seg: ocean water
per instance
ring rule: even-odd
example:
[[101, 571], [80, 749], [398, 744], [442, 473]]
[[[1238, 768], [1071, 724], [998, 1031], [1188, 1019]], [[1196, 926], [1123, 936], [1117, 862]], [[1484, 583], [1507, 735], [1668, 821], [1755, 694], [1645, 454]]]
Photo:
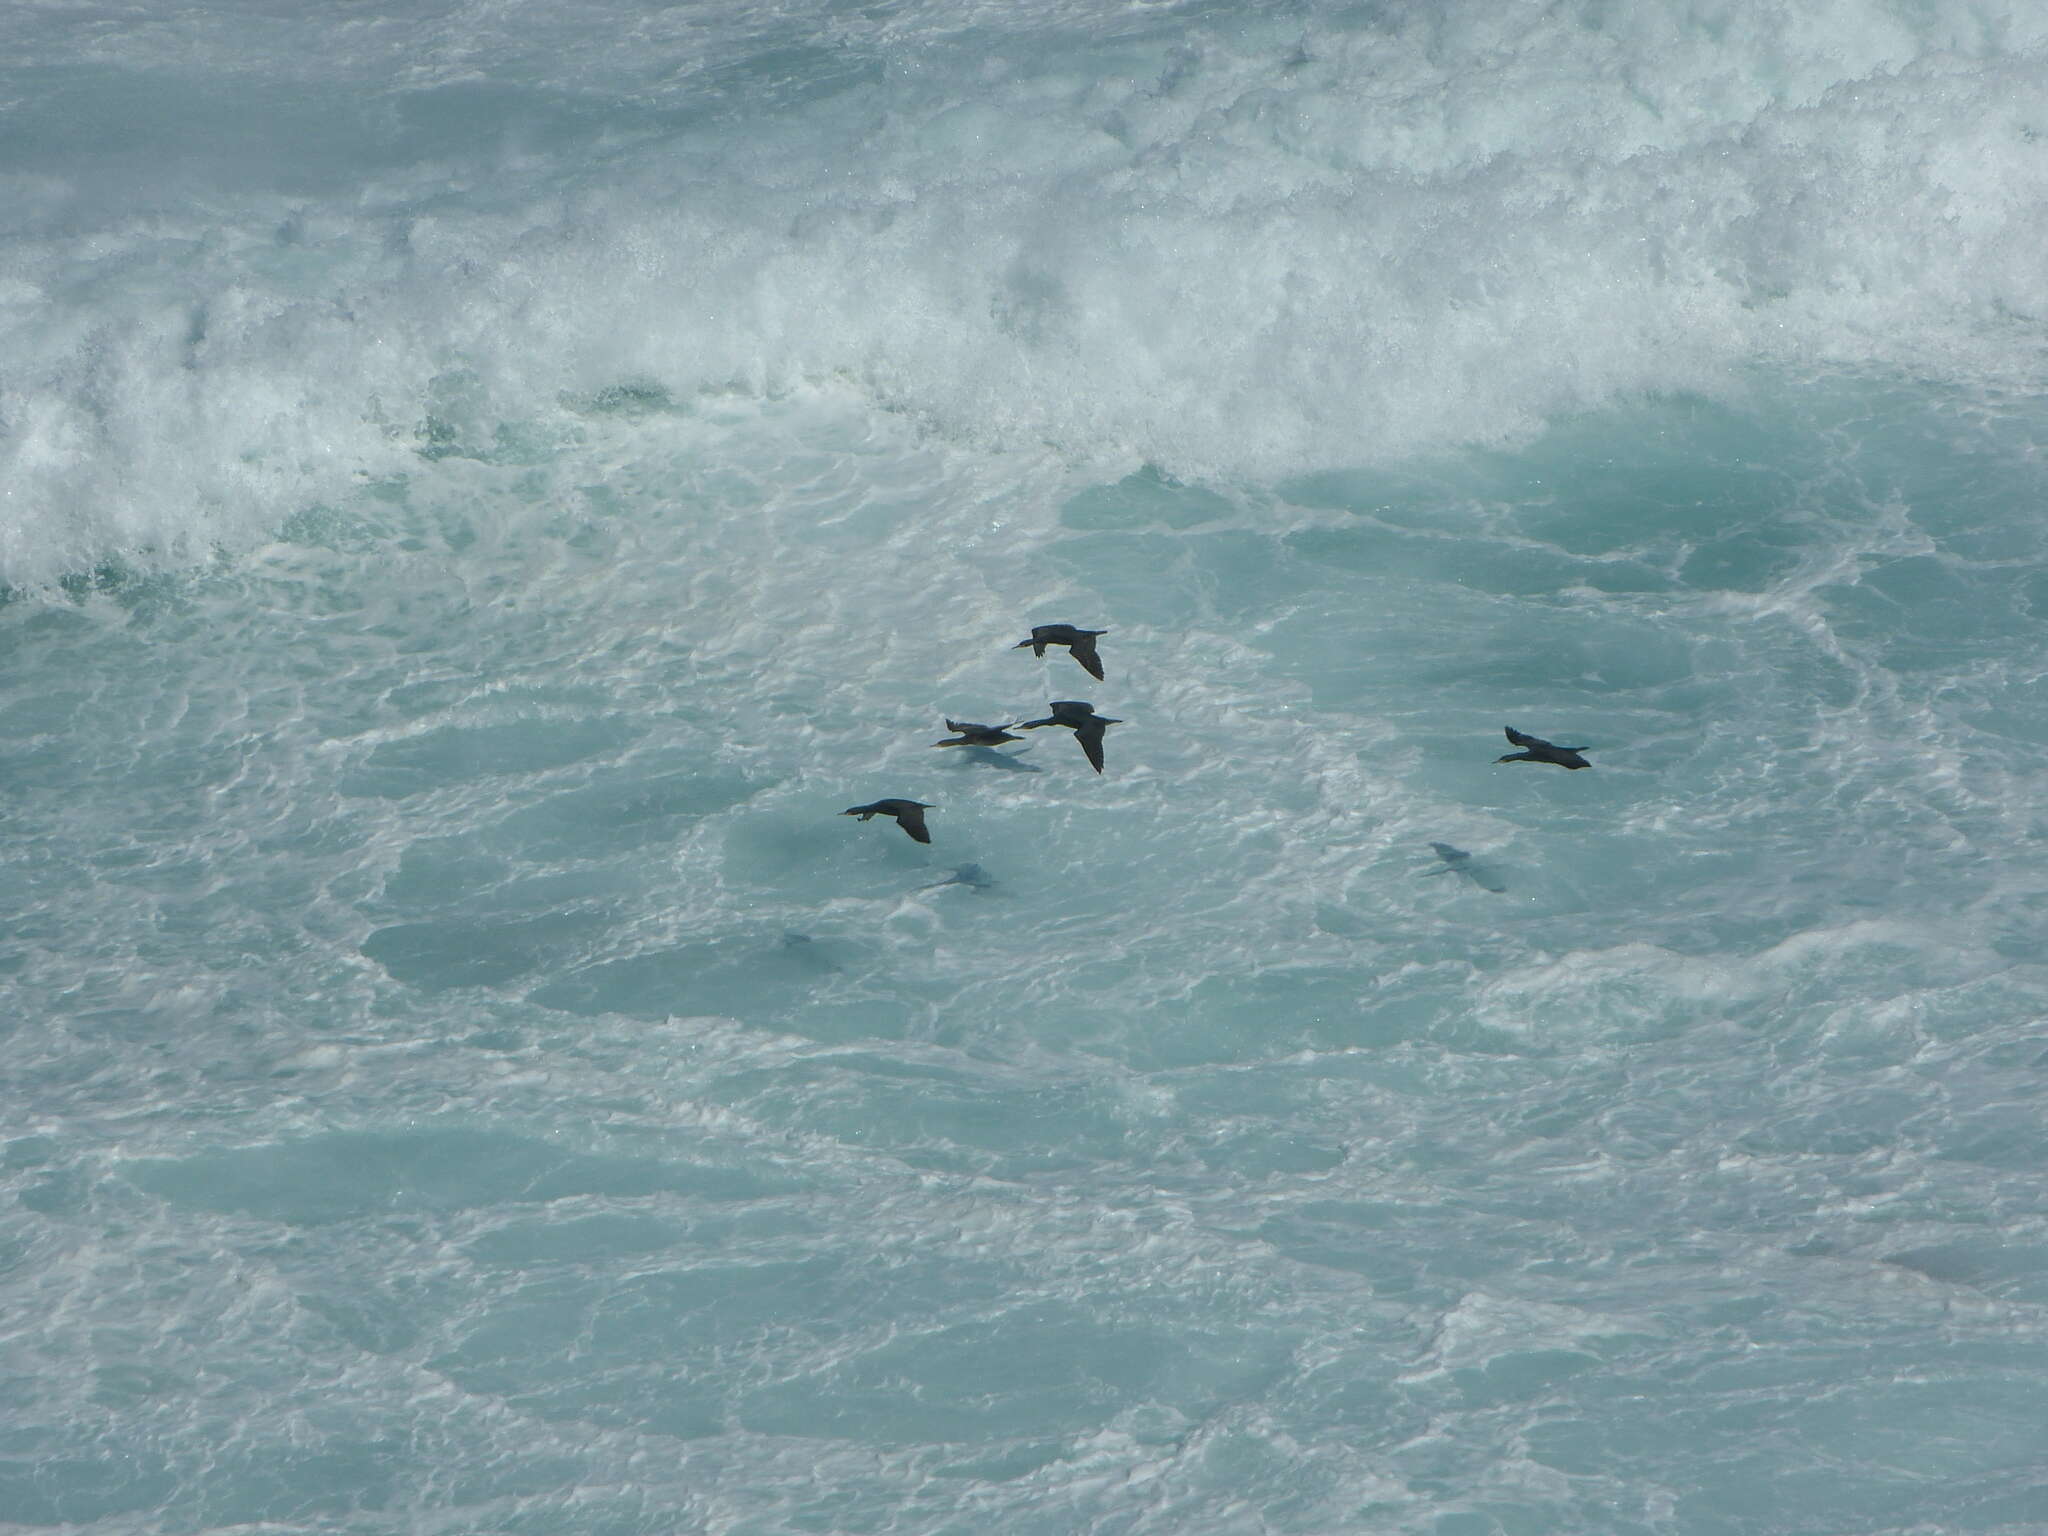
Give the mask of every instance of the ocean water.
[[[222, 0], [171, 10], [33, 0], [6, 19], [0, 104], [0, 1528], [105, 1533], [1099, 1536], [2016, 1536], [2048, 1529], [2048, 1170], [2043, 770], [2048, 680], [2048, 10], [1999, 0], [1386, 0], [1354, 4], [548, 0]], [[1058, 730], [999, 760], [931, 750], [945, 718], [1019, 720], [1075, 695], [1118, 717], [1100, 778]], [[1103, 682], [1013, 643], [1053, 620], [1106, 628]], [[1496, 763], [1505, 724], [1588, 749], [1592, 772]], [[929, 849], [841, 808], [891, 794], [935, 803]]]

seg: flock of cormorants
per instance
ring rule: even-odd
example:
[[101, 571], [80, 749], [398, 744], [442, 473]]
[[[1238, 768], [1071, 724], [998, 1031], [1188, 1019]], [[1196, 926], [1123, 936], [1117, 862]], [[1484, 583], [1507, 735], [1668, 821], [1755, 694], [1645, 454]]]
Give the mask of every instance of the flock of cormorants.
[[[1067, 700], [1050, 702], [1051, 714], [1045, 718], [996, 726], [945, 719], [946, 728], [955, 734], [934, 746], [991, 749], [1003, 743], [1022, 740], [1010, 731], [1062, 726], [1071, 729], [1096, 773], [1104, 769], [1104, 740], [1107, 727], [1122, 721], [1098, 714], [1090, 702]], [[1087, 630], [1063, 623], [1037, 626], [1012, 649], [1030, 649], [1042, 659], [1048, 646], [1065, 645], [1076, 662], [1096, 680], [1105, 679], [1096, 639], [1109, 630]], [[1504, 730], [1509, 743], [1523, 750], [1501, 756], [1495, 762], [1547, 763], [1573, 770], [1593, 766], [1581, 755], [1587, 748], [1559, 746], [1508, 726]], [[936, 806], [903, 798], [885, 798], [841, 812], [864, 822], [878, 815], [892, 817], [910, 838], [926, 845], [932, 841], [924, 813]]]

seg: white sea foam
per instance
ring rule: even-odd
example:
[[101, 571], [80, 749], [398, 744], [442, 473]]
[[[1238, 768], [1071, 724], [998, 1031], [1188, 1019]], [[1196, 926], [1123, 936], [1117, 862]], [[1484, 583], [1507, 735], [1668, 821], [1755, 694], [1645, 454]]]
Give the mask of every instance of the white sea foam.
[[[2048, 79], [2039, 30], [1960, 4], [1909, 21], [1892, 6], [1846, 2], [1800, 22], [1708, 8], [1623, 21], [1583, 7], [1526, 16], [1483, 5], [1113, 25], [1035, 15], [982, 34], [938, 13], [832, 21], [796, 56], [754, 51], [782, 24], [716, 13], [654, 81], [644, 27], [606, 41], [598, 12], [460, 38], [424, 20], [335, 34], [319, 18], [263, 18], [191, 54], [148, 32], [95, 57], [75, 91], [113, 93], [123, 67], [160, 70], [134, 121], [199, 138], [172, 196], [152, 196], [80, 159], [23, 185], [0, 261], [11, 302], [0, 401], [9, 509], [0, 571], [34, 582], [122, 551], [190, 561], [410, 465], [417, 449], [476, 451], [575, 431], [561, 404], [657, 387], [679, 402], [722, 388], [771, 393], [841, 377], [876, 402], [992, 445], [1047, 441], [1086, 461], [1152, 461], [1180, 474], [1237, 478], [1388, 459], [1449, 444], [1525, 442], [1547, 419], [1652, 392], [1733, 390], [1757, 363], [2037, 380]], [[260, 164], [205, 131], [221, 111], [200, 70], [253, 75], [271, 92], [318, 60], [320, 83], [297, 96], [258, 95], [239, 131], [268, 140]], [[662, 127], [661, 111], [697, 101], [714, 57], [741, 83], [717, 113]], [[69, 98], [31, 75], [19, 113], [55, 140]], [[403, 160], [335, 189], [337, 141]]]

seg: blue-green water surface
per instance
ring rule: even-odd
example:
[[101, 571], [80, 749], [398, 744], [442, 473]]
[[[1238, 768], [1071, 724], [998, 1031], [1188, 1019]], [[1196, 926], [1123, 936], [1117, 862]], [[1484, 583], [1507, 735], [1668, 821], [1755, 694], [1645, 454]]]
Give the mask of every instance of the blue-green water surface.
[[[390, 6], [344, 21], [214, 6], [178, 33], [27, 25], [1, 120], [19, 152], [0, 266], [0, 577], [0, 1525], [88, 1532], [825, 1533], [2016, 1536], [2047, 1524], [2041, 794], [2048, 711], [2038, 292], [2047, 37], [2023, 15], [1857, 0], [1799, 28], [1757, 6], [1509, 15], [1492, 6], [637, 10], [596, 4], [459, 20]], [[1065, 730], [1037, 730], [1002, 760], [934, 748], [946, 720], [1017, 721], [1079, 696], [1116, 718], [1098, 776]], [[1057, 621], [1103, 628], [1104, 680], [1015, 642]], [[1591, 771], [1502, 763], [1505, 725], [1585, 748]], [[886, 795], [930, 801], [931, 844], [838, 813]]]

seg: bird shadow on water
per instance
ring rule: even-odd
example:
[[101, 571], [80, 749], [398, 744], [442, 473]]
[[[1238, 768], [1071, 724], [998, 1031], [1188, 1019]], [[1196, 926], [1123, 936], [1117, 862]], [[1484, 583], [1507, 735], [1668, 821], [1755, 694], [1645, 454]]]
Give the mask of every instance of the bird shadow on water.
[[765, 957], [763, 962], [797, 975], [836, 973], [844, 969], [829, 944], [821, 944], [810, 935], [787, 929], [782, 935], [778, 949], [770, 960]]
[[1487, 891], [1498, 894], [1505, 893], [1508, 888], [1489, 865], [1475, 862], [1472, 854], [1443, 842], [1433, 842], [1429, 845], [1442, 862], [1441, 867], [1422, 871], [1424, 877], [1455, 874]]
[[948, 759], [953, 771], [978, 766], [1013, 772], [1036, 773], [1045, 771], [1037, 765], [1020, 761], [1021, 753], [1015, 754], [1004, 753], [991, 748], [970, 746], [961, 748]]
[[977, 894], [985, 894], [994, 889], [997, 883], [978, 863], [967, 863], [956, 867], [953, 873], [944, 879], [921, 886], [921, 890], [936, 890], [951, 886], [963, 887]]

